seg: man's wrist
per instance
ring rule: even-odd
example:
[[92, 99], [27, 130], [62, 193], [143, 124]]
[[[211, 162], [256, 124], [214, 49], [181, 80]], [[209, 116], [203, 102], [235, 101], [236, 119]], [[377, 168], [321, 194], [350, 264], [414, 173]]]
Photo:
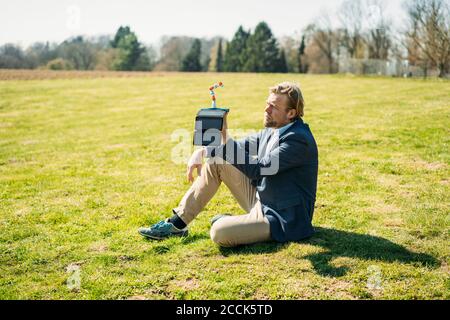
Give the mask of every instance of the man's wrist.
[[221, 142], [222, 144], [226, 144], [230, 138], [228, 134], [228, 131], [226, 130], [224, 131], [222, 131], [221, 138]]
[[205, 158], [209, 158], [213, 157], [213, 151], [215, 147], [211, 146], [206, 146], [204, 147], [203, 148], [203, 154]]

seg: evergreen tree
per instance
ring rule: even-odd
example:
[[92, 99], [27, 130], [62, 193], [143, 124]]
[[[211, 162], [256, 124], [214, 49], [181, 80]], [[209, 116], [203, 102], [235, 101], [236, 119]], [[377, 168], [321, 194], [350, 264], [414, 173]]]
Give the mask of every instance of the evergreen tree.
[[280, 65], [280, 53], [277, 41], [273, 35], [269, 27], [265, 22], [262, 22], [257, 25], [253, 34], [249, 37], [246, 52], [248, 56], [243, 67], [243, 71], [250, 72], [276, 72]]
[[142, 48], [142, 50], [132, 69], [134, 71], [149, 71], [153, 68], [152, 67], [150, 59], [148, 52], [145, 48]]
[[[139, 60], [144, 59], [141, 55], [145, 54], [145, 49], [142, 47], [134, 33], [131, 33], [126, 35], [118, 41], [117, 47], [120, 51], [119, 52], [119, 57], [115, 64], [115, 69], [118, 70], [127, 71], [136, 70], [136, 66]], [[143, 61], [140, 61], [141, 66]]]
[[298, 54], [298, 72], [301, 73], [306, 73], [307, 71], [306, 61], [304, 61], [305, 59], [305, 48], [306, 50], [305, 36], [302, 36], [301, 45], [300, 43]]
[[202, 67], [200, 62], [201, 52], [201, 43], [199, 39], [195, 39], [190, 50], [183, 60], [182, 62], [182, 66], [181, 70], [183, 71], [194, 72], [198, 72], [202, 70]]
[[115, 37], [111, 42], [111, 46], [116, 49], [118, 49], [118, 56], [113, 65], [113, 69], [123, 71], [147, 71], [151, 69], [149, 58], [145, 47], [139, 42], [137, 37], [135, 33], [131, 31], [128, 26], [124, 27], [121, 26], [116, 33]]
[[126, 36], [132, 33], [129, 26], [125, 26], [125, 27], [120, 26], [116, 33], [114, 38], [111, 42], [111, 47], [114, 48], [118, 48], [118, 45], [121, 40]]
[[276, 72], [283, 73], [287, 73], [288, 71], [288, 67], [285, 54], [285, 52], [283, 49], [280, 51], [280, 55], [278, 61], [278, 66]]
[[216, 71], [218, 72], [222, 72], [223, 70], [223, 62], [222, 45], [222, 39], [220, 39], [219, 42], [217, 51], [216, 66]]
[[224, 62], [224, 71], [231, 72], [238, 72], [242, 71], [243, 67], [243, 63], [245, 63], [245, 54], [247, 46], [247, 42], [250, 35], [250, 33], [245, 31], [240, 25], [231, 42], [227, 45]]

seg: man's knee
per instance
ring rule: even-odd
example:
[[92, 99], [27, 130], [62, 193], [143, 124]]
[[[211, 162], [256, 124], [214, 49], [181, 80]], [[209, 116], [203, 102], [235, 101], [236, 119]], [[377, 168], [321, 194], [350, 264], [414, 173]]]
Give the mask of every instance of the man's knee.
[[222, 247], [234, 247], [235, 245], [232, 240], [228, 231], [227, 230], [228, 228], [219, 221], [218, 221], [211, 227], [210, 234], [211, 238], [213, 242]]

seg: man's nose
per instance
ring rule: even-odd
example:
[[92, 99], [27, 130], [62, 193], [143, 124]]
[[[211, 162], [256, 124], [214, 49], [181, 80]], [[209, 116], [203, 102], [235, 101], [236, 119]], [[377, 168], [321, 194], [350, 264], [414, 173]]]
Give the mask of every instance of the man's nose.
[[265, 111], [265, 112], [270, 114], [271, 112], [272, 111], [270, 106], [266, 106]]

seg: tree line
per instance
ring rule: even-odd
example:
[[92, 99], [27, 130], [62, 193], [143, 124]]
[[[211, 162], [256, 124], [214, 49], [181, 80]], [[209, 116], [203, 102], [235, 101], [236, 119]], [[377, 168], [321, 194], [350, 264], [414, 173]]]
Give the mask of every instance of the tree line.
[[114, 37], [104, 36], [88, 38], [81, 36], [74, 37], [64, 41], [60, 44], [38, 42], [31, 45], [26, 50], [22, 50], [21, 47], [11, 44], [6, 44], [0, 47], [0, 68], [19, 69], [32, 69], [41, 68], [55, 70], [107, 70], [130, 71], [149, 71], [153, 68], [154, 58], [154, 53], [151, 47], [145, 47], [138, 39], [135, 33], [127, 26], [123, 27], [121, 26], [117, 31]]
[[42, 68], [56, 70], [92, 70], [155, 71], [220, 72], [262, 72], [331, 73], [342, 72], [342, 61], [385, 61], [390, 60], [407, 61], [409, 65], [421, 69], [425, 75], [431, 70], [437, 70], [440, 77], [450, 74], [450, 0], [408, 0], [403, 4], [407, 19], [402, 30], [395, 30], [392, 18], [386, 16], [386, 2], [382, 0], [345, 0], [335, 12], [323, 12], [298, 35], [276, 38], [267, 23], [261, 22], [252, 30], [245, 30], [241, 25], [230, 41], [222, 37], [203, 39], [182, 36], [176, 37], [164, 37], [159, 48], [143, 45], [129, 26], [121, 26], [113, 36], [104, 36], [88, 38], [80, 36], [68, 39], [59, 44], [49, 43], [36, 43], [25, 49], [12, 44], [6, 44], [0, 47], [0, 68], [16, 68], [29, 69]]
[[253, 31], [245, 31], [241, 26], [230, 43], [220, 36], [213, 39], [198, 39], [187, 37], [172, 37], [164, 39], [159, 59], [153, 47], [143, 45], [129, 26], [121, 26], [113, 37], [105, 36], [94, 38], [87, 38], [80, 36], [68, 39], [60, 44], [40, 43], [35, 43], [25, 50], [13, 44], [7, 44], [0, 47], [0, 68], [23, 69], [45, 68], [55, 70], [107, 70], [130, 71], [148, 71], [152, 70], [167, 71], [185, 71], [189, 72], [212, 71], [221, 72], [225, 71], [234, 72], [288, 72], [284, 51], [280, 48], [278, 42], [266, 22], [260, 22]]
[[[284, 50], [280, 48], [278, 42], [267, 23], [261, 21], [256, 27], [254, 31], [246, 31], [240, 26], [230, 43], [226, 43], [226, 50], [223, 49], [223, 39], [218, 39], [217, 46], [213, 52], [214, 65], [210, 66], [210, 71], [223, 72], [250, 72], [287, 73], [288, 69], [286, 60]], [[201, 41], [197, 38], [193, 43], [191, 49], [182, 61], [181, 71], [202, 71], [201, 60]]]
[[[313, 23], [306, 27], [305, 32], [308, 44], [305, 50], [306, 67], [311, 69], [315, 72], [332, 73], [339, 71], [339, 60], [343, 57], [354, 59], [407, 61], [409, 66], [420, 68], [426, 77], [428, 70], [437, 70], [439, 76], [444, 77], [450, 73], [450, 0], [404, 0], [403, 5], [406, 15], [406, 19], [403, 23], [403, 27], [394, 29], [394, 18], [386, 16], [386, 2], [382, 0], [345, 0], [336, 12], [323, 12]], [[331, 17], [337, 17], [338, 23], [333, 23]]]

